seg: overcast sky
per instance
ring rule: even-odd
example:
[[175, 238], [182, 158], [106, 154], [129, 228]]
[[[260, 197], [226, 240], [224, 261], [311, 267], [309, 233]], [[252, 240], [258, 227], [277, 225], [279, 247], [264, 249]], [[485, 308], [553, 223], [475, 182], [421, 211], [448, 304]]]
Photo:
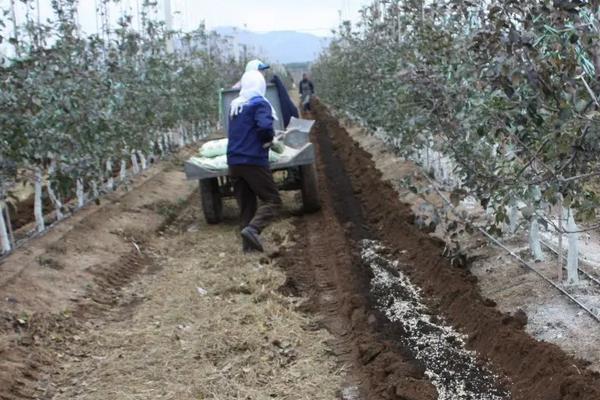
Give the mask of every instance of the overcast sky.
[[[292, 30], [312, 33], [321, 36], [329, 35], [331, 29], [337, 27], [340, 17], [354, 21], [358, 20], [358, 12], [363, 6], [373, 2], [369, 0], [207, 0], [171, 0], [174, 24], [175, 29], [191, 30], [196, 27], [204, 20], [209, 28], [222, 26], [234, 26], [260, 32], [276, 30]], [[97, 26], [96, 5], [101, 0], [79, 0], [79, 21], [83, 29], [87, 32], [94, 32]], [[126, 10], [135, 16], [139, 5], [144, 0], [121, 0], [120, 4], [111, 6], [112, 19]], [[50, 6], [51, 0], [39, 0], [42, 20], [52, 15]], [[17, 20], [24, 20], [24, 9], [17, 0]], [[164, 16], [164, 0], [158, 0], [161, 13], [160, 17]], [[4, 9], [8, 8], [11, 0], [0, 0]], [[31, 10], [32, 15], [37, 15], [37, 10]]]
[[255, 1], [241, 0], [223, 0], [218, 7], [215, 1], [203, 0], [172, 0], [175, 7], [181, 10], [190, 10], [177, 18], [188, 27], [202, 19], [204, 19], [210, 28], [218, 26], [229, 25], [241, 27], [247, 26], [249, 30], [258, 31], [289, 30], [309, 32], [321, 35], [328, 35], [331, 29], [337, 27], [341, 10], [342, 18], [356, 20], [359, 9], [371, 1], [365, 0], [259, 0]]

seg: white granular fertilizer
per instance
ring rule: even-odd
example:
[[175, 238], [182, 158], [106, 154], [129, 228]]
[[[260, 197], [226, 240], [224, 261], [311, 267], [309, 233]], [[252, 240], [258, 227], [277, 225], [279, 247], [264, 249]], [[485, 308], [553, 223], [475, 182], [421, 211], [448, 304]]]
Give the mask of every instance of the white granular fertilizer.
[[434, 318], [429, 313], [421, 298], [419, 291], [398, 268], [398, 261], [392, 261], [385, 257], [387, 250], [377, 241], [364, 240], [362, 244], [361, 256], [363, 263], [372, 269], [371, 293], [375, 296], [378, 307], [390, 321], [399, 324], [404, 332], [402, 343], [425, 368], [425, 373], [437, 389], [440, 400], [501, 400], [510, 398], [509, 393], [498, 387], [497, 378], [485, 367], [478, 366], [475, 353], [465, 348], [465, 336], [457, 332], [438, 318]]

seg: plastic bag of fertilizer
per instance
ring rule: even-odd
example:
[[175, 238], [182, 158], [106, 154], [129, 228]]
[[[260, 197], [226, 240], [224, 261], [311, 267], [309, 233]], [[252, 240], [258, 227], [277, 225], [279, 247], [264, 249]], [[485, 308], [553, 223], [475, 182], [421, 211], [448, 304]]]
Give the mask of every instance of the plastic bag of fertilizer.
[[214, 157], [225, 156], [227, 152], [228, 139], [224, 138], [224, 139], [213, 140], [205, 143], [200, 147], [199, 153], [200, 157], [212, 158]]
[[193, 163], [203, 168], [211, 170], [225, 170], [228, 168], [227, 159], [227, 155], [223, 155], [215, 157], [194, 157], [190, 159]]
[[[227, 158], [227, 154], [222, 155], [207, 157], [209, 156], [201, 156], [193, 157], [189, 160], [200, 167], [211, 170], [228, 170]], [[286, 146], [281, 142], [279, 142], [280, 146], [276, 151], [272, 147], [269, 151], [268, 159], [271, 164], [283, 161], [287, 161], [293, 158], [297, 154], [297, 150], [290, 147]], [[211, 151], [215, 150], [215, 148], [211, 147]], [[209, 142], [205, 144], [211, 143]]]
[[[215, 170], [224, 170], [228, 168], [227, 159], [227, 155], [212, 157], [194, 157], [189, 160], [199, 166], [206, 169]], [[272, 163], [278, 162], [281, 158], [281, 155], [272, 151], [269, 151], [269, 162]]]

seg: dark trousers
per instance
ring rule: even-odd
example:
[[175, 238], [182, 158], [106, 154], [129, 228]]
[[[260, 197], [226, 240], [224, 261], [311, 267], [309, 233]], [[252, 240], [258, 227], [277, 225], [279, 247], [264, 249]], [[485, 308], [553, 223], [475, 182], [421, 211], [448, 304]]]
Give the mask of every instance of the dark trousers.
[[304, 95], [303, 93], [301, 96], [301, 103], [303, 111], [311, 111], [310, 100], [312, 95], [308, 94]]
[[[241, 224], [242, 228], [250, 225], [260, 232], [279, 214], [282, 203], [278, 190], [273, 178], [271, 171], [268, 167], [249, 165], [235, 165], [229, 167], [229, 174], [233, 181], [234, 191], [235, 196], [241, 211]], [[257, 201], [257, 197], [260, 201], [260, 206]]]

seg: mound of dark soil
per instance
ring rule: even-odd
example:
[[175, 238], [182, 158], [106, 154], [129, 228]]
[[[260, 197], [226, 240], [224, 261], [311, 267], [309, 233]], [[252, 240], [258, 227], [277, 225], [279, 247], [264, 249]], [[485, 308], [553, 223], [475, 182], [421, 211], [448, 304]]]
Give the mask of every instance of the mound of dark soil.
[[[481, 295], [475, 277], [466, 269], [453, 267], [443, 255], [443, 244], [416, 228], [409, 206], [400, 202], [397, 193], [389, 182], [384, 182], [370, 155], [359, 147], [322, 104], [315, 103], [314, 113], [318, 121], [313, 134], [319, 148], [321, 183], [324, 199], [331, 201], [329, 206], [325, 205], [323, 214], [305, 218], [299, 222], [299, 248], [293, 255], [296, 262], [291, 264], [289, 271], [294, 277], [300, 290], [311, 293], [316, 310], [333, 315], [329, 328], [348, 343], [353, 362], [379, 366], [360, 370], [358, 379], [363, 379], [369, 398], [428, 398], [429, 389], [418, 390], [423, 396], [405, 395], [402, 383], [409, 378], [419, 380], [425, 389], [429, 385], [419, 373], [407, 374], [408, 368], [389, 368], [396, 361], [414, 368], [415, 364], [399, 350], [393, 340], [395, 328], [381, 324], [381, 319], [364, 296], [368, 293], [369, 277], [356, 264], [357, 240], [369, 237], [382, 241], [401, 262], [401, 270], [422, 289], [422, 294], [431, 309], [468, 336], [468, 346], [491, 364], [496, 372], [507, 377], [513, 400], [585, 400], [600, 399], [600, 374], [587, 370], [586, 364], [567, 355], [557, 346], [535, 340], [523, 330], [523, 315], [517, 318], [503, 314]], [[336, 226], [346, 231], [346, 241], [339, 237]], [[366, 345], [361, 346], [357, 333], [365, 335]], [[391, 387], [400, 387], [393, 396]], [[302, 269], [292, 266], [302, 262]], [[391, 342], [381, 342], [387, 335]], [[339, 314], [344, 314], [345, 318], [340, 320]]]

